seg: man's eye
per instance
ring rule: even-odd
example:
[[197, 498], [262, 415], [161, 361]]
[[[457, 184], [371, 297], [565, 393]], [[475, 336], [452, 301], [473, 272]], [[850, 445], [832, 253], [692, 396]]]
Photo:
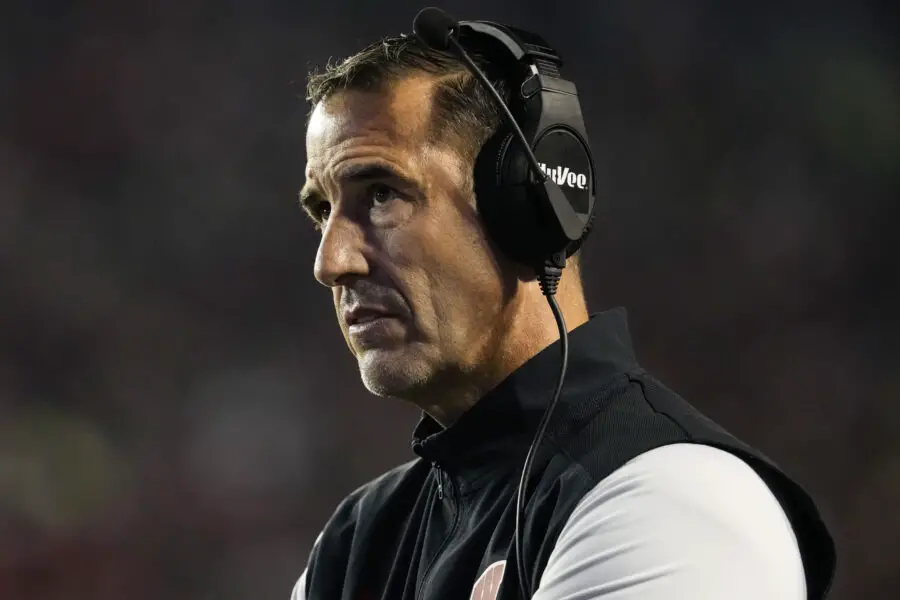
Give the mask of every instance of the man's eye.
[[323, 224], [329, 217], [331, 208], [329, 203], [324, 201], [317, 203], [313, 206], [312, 211], [314, 219], [318, 225]]
[[370, 198], [375, 205], [384, 204], [397, 197], [398, 195], [397, 191], [385, 184], [375, 184], [370, 187], [369, 192]]

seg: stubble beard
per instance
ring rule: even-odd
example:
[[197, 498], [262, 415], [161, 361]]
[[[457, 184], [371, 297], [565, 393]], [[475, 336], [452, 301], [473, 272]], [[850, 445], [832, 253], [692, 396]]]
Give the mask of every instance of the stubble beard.
[[361, 379], [366, 389], [375, 396], [397, 398], [410, 400], [428, 386], [433, 377], [432, 369], [422, 357], [410, 357], [407, 352], [379, 350], [370, 350], [363, 353], [358, 359], [358, 363]]

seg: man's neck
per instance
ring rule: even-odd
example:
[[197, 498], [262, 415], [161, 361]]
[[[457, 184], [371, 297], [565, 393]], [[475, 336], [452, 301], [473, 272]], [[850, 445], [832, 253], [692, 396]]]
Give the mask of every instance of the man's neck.
[[[512, 319], [508, 330], [502, 342], [495, 347], [490, 356], [484, 356], [481, 363], [470, 373], [455, 373], [429, 387], [440, 389], [438, 393], [429, 393], [427, 402], [415, 402], [438, 423], [446, 428], [453, 424], [460, 416], [470, 409], [484, 396], [533, 357], [552, 344], [559, 340], [559, 331], [546, 300], [542, 295], [535, 300], [533, 294]], [[569, 332], [589, 321], [589, 317], [583, 293], [567, 293], [561, 288], [557, 299]]]

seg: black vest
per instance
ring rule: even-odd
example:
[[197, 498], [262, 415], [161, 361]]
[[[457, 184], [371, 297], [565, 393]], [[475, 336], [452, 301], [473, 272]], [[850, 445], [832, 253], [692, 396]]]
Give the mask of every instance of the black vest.
[[[414, 432], [413, 449], [419, 458], [392, 470], [353, 492], [340, 504], [310, 555], [306, 583], [306, 600], [455, 600], [469, 597], [477, 578], [491, 565], [506, 559], [498, 599], [511, 600], [518, 597], [513, 536], [517, 485], [524, 458], [549, 398], [559, 365], [559, 345], [553, 344], [526, 363], [446, 430], [425, 414]], [[803, 560], [809, 599], [818, 600], [826, 596], [835, 570], [835, 551], [832, 539], [808, 494], [764, 456], [730, 435], [648, 374], [635, 361], [623, 309], [598, 314], [570, 334], [570, 362], [566, 384], [533, 467], [524, 522], [524, 561], [535, 590], [560, 532], [580, 499], [603, 479], [637, 455], [671, 443], [697, 443], [717, 447], [740, 457], [766, 482], [783, 507], [793, 527]]]

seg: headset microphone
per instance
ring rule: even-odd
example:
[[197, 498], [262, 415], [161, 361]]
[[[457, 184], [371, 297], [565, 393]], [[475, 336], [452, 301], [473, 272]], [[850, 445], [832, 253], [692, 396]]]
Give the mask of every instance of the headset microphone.
[[[543, 415], [526, 456], [517, 492], [514, 541], [519, 586], [524, 599], [532, 598], [523, 553], [523, 526], [528, 482], [536, 453], [559, 399], [567, 368], [568, 356], [568, 331], [555, 296], [566, 258], [578, 249], [592, 227], [594, 201], [593, 160], [586, 142], [583, 120], [575, 86], [562, 78], [557, 69], [562, 62], [543, 40], [534, 34], [489, 22], [473, 21], [460, 22], [439, 8], [429, 7], [420, 11], [414, 21], [413, 31], [421, 42], [436, 50], [453, 53], [483, 85], [503, 114], [510, 131], [501, 131], [486, 143], [476, 162], [476, 195], [489, 231], [504, 251], [513, 258], [535, 267], [542, 291], [548, 300], [559, 330], [562, 358], [560, 371], [551, 401]], [[531, 136], [531, 142], [502, 96], [464, 48], [459, 38], [461, 30], [499, 46], [527, 70], [513, 99], [519, 102]], [[550, 149], [547, 154], [570, 163], [572, 167], [556, 167], [555, 180], [547, 173], [534, 152], [540, 144]], [[525, 184], [516, 175], [516, 160], [525, 162], [530, 176]], [[573, 189], [569, 197], [559, 186], [564, 183]], [[512, 145], [512, 140], [518, 141], [518, 157]], [[577, 172], [576, 163], [589, 174]]]

